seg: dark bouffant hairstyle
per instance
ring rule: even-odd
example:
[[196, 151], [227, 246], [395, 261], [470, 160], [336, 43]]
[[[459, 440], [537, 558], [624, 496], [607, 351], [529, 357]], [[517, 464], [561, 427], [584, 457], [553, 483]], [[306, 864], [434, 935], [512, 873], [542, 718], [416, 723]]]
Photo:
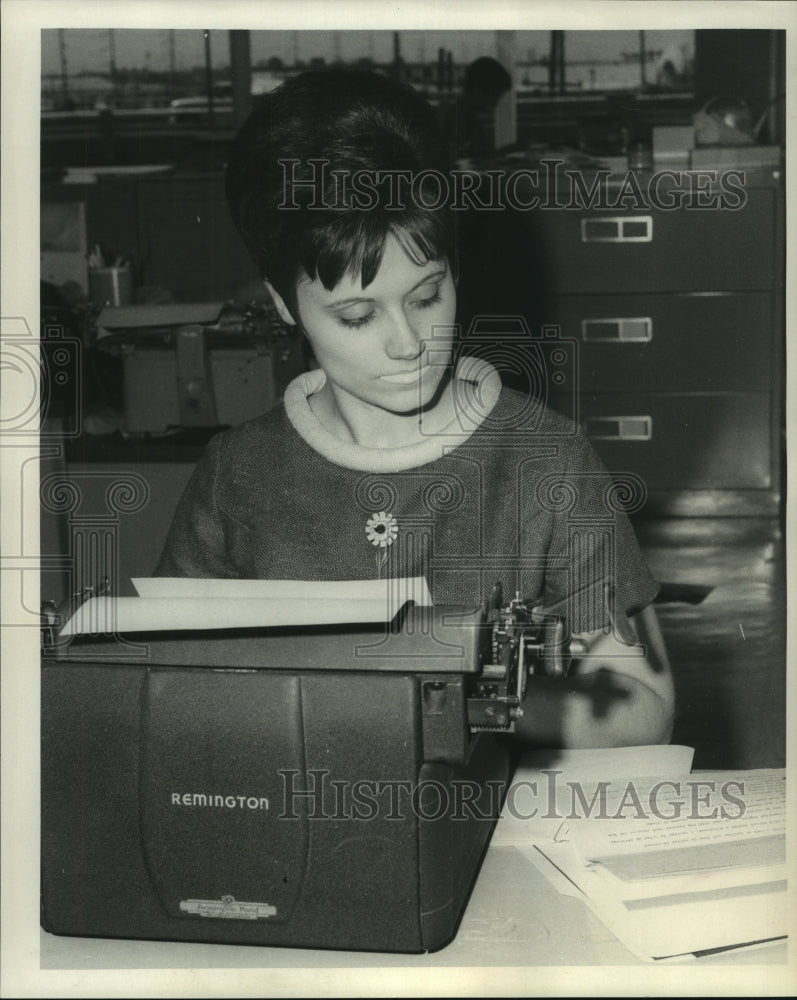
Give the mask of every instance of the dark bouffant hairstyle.
[[[258, 267], [293, 310], [296, 284], [303, 271], [331, 291], [346, 273], [361, 276], [364, 287], [372, 281], [380, 265], [386, 237], [392, 231], [411, 258], [420, 262], [448, 257], [454, 266], [452, 219], [445, 199], [411, 196], [407, 184], [397, 201], [394, 175], [400, 170], [429, 181], [429, 171], [449, 177], [448, 153], [433, 110], [417, 93], [376, 73], [348, 70], [323, 70], [304, 73], [289, 79], [260, 101], [235, 138], [226, 170], [226, 194], [232, 217]], [[368, 198], [346, 180], [370, 174]]]

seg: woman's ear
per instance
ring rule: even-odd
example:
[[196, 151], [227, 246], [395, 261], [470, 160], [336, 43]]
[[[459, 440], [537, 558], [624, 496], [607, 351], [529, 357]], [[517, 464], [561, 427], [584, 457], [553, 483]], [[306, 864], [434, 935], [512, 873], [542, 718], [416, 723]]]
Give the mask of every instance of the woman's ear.
[[269, 292], [276, 307], [283, 321], [290, 325], [296, 325], [296, 321], [292, 316], [283, 299], [270, 282], [264, 278], [264, 283]]

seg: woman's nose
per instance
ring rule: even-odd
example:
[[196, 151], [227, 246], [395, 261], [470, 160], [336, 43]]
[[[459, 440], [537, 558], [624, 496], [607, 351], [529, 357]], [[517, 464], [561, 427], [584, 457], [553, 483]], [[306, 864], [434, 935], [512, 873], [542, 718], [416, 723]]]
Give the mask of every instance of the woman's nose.
[[395, 313], [387, 339], [386, 346], [386, 352], [393, 360], [415, 360], [424, 350], [423, 330], [416, 327], [404, 310], [400, 309]]

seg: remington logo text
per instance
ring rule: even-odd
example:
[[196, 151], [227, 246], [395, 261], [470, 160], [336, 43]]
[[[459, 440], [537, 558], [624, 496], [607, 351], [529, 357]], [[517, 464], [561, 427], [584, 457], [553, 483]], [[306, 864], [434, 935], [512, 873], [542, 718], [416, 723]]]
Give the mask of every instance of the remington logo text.
[[268, 797], [261, 797], [238, 795], [230, 795], [195, 793], [183, 793], [171, 792], [171, 805], [191, 807], [208, 807], [232, 809], [267, 810], [269, 806]]

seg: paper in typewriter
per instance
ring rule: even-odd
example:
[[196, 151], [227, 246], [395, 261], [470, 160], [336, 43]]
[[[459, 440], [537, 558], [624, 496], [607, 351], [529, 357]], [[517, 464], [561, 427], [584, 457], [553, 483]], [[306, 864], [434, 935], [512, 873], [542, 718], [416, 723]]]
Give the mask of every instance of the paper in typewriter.
[[389, 622], [408, 601], [427, 606], [433, 604], [426, 581], [423, 577], [382, 580], [349, 581], [225, 580], [177, 578], [133, 579], [139, 597], [94, 597], [81, 604], [60, 632], [62, 636], [166, 630], [205, 630], [237, 628], [382, 623]]
[[[642, 959], [653, 960], [750, 945], [786, 936], [788, 928], [786, 846], [785, 771], [779, 770], [690, 773], [671, 770], [645, 778], [627, 778], [618, 771], [625, 750], [587, 752], [593, 757], [585, 773], [546, 765], [545, 772], [523, 767], [514, 780], [547, 779], [542, 805], [543, 821], [530, 822], [525, 844], [521, 836], [522, 822], [510, 819], [502, 838], [525, 852], [561, 891], [579, 897], [631, 952]], [[636, 758], [653, 748], [629, 748], [627, 764], [640, 763]], [[673, 760], [686, 748], [663, 748], [659, 769], [671, 750]], [[604, 752], [611, 757], [601, 778], [599, 773]]]

